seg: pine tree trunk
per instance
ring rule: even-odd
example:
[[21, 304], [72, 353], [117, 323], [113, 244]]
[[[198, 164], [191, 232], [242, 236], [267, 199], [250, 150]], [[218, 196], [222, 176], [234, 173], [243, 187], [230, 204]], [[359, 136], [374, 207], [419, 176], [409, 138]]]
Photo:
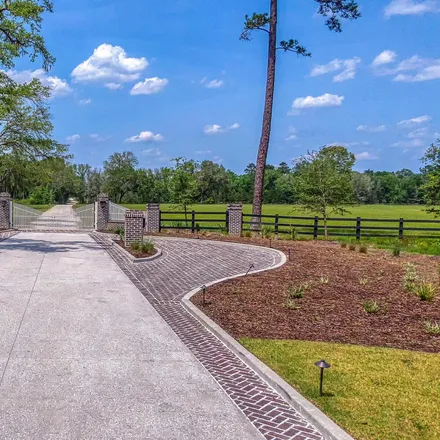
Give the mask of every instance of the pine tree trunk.
[[[277, 0], [271, 0], [268, 59], [266, 90], [262, 129], [262, 133], [260, 141], [256, 165], [253, 203], [252, 212], [253, 215], [261, 215], [264, 189], [264, 177], [271, 130], [275, 80], [277, 32]], [[253, 217], [252, 222], [252, 229], [259, 229], [261, 218], [257, 217]]]

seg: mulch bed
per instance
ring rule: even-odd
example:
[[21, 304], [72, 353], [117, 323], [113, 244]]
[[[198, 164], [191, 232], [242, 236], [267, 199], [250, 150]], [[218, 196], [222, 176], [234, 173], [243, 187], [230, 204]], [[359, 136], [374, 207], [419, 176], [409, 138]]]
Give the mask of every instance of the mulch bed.
[[126, 247], [124, 241], [122, 240], [115, 240], [115, 243], [119, 245], [133, 256], [136, 258], [144, 258], [153, 256], [158, 252], [155, 248], [153, 252], [149, 252], [147, 253], [140, 250], [132, 250], [131, 247]]
[[[272, 240], [271, 245], [287, 253], [290, 248], [291, 260], [278, 269], [229, 281], [210, 287], [207, 294], [208, 304], [202, 304], [202, 297], [200, 293], [193, 297], [193, 302], [234, 337], [247, 337], [273, 339], [292, 339], [336, 342], [376, 346], [382, 346], [430, 352], [440, 352], [440, 337], [431, 336], [425, 331], [424, 321], [440, 322], [440, 297], [426, 303], [404, 289], [405, 263], [410, 262], [416, 265], [419, 276], [435, 283], [440, 287], [438, 269], [440, 261], [438, 257], [404, 254], [400, 257], [393, 257], [390, 252], [372, 249], [366, 254], [341, 248], [338, 244], [326, 242]], [[289, 288], [298, 286], [306, 282], [311, 283], [311, 288], [305, 292], [304, 298], [295, 300], [300, 309], [286, 309], [285, 302]], [[257, 238], [255, 239], [216, 236], [202, 237], [205, 238], [268, 245], [268, 240]], [[382, 309], [378, 314], [368, 314], [362, 306], [367, 299], [377, 301]], [[321, 283], [321, 278], [328, 278], [328, 284]], [[361, 284], [361, 279], [367, 280], [365, 285]], [[187, 234], [172, 234], [181, 237]]]

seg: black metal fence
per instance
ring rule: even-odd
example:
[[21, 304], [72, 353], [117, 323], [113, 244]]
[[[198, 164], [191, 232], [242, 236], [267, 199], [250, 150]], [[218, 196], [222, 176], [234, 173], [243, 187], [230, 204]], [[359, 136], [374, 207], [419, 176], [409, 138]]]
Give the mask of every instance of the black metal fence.
[[[352, 237], [358, 240], [369, 237], [398, 238], [414, 237], [432, 239], [440, 239], [440, 220], [413, 220], [401, 218], [397, 219], [357, 218], [338, 218], [332, 217], [327, 219], [328, 237]], [[243, 214], [242, 228], [243, 232], [250, 231], [258, 231], [267, 234], [298, 236], [304, 235], [317, 239], [325, 235], [324, 218], [317, 216], [307, 216], [261, 215]], [[160, 211], [160, 229], [188, 230], [194, 233], [205, 230], [224, 232], [228, 231], [229, 220], [227, 211], [210, 212], [196, 211], [179, 212], [173, 211]], [[252, 228], [256, 216], [260, 221]]]

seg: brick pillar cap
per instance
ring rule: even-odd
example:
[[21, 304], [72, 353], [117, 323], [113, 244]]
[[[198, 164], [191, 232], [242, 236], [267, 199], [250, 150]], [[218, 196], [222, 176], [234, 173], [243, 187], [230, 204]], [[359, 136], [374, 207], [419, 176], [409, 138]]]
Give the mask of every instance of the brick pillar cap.
[[230, 203], [232, 204], [228, 204], [227, 207], [229, 209], [241, 209], [243, 205], [242, 203]]
[[9, 198], [11, 197], [10, 194], [11, 193], [5, 192], [0, 192], [0, 198]]
[[125, 218], [140, 218], [144, 217], [144, 211], [136, 210], [127, 210], [125, 213]]
[[158, 203], [147, 203], [147, 209], [150, 208], [150, 209], [153, 208], [160, 208], [160, 204]]
[[102, 201], [107, 200], [109, 199], [108, 195], [104, 193], [100, 194], [99, 194], [97, 198], [98, 198], [98, 201]]

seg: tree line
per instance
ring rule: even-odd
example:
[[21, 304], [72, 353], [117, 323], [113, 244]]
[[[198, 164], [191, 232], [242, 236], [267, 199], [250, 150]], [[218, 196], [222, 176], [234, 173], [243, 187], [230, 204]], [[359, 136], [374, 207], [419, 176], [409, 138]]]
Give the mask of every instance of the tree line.
[[[43, 204], [64, 203], [70, 198], [74, 198], [81, 203], [91, 203], [102, 192], [108, 193], [111, 199], [118, 203], [136, 203], [155, 202], [185, 205], [196, 203], [221, 203], [236, 202], [251, 203], [253, 199], [256, 166], [251, 162], [242, 173], [236, 173], [210, 160], [197, 161], [180, 158], [175, 159], [172, 166], [150, 169], [139, 167], [138, 158], [131, 152], [113, 153], [103, 164], [102, 168], [94, 168], [87, 164], [74, 164], [65, 158], [50, 158], [38, 160], [20, 159], [12, 155], [0, 155], [0, 169], [2, 177], [0, 189], [9, 192], [17, 200], [25, 199], [32, 204]], [[349, 167], [349, 189], [343, 189], [351, 196], [345, 201], [366, 204], [423, 204], [426, 200], [424, 187], [426, 183], [426, 172], [415, 173], [408, 169], [403, 169], [397, 172], [368, 170], [361, 173], [352, 171], [353, 161]], [[264, 186], [263, 202], [270, 204], [293, 204], [302, 203], [304, 177], [302, 173], [304, 163], [314, 159], [306, 155], [302, 159], [290, 164], [283, 162], [278, 165], [267, 165]], [[333, 151], [350, 153], [343, 147], [327, 147], [326, 151]], [[319, 177], [316, 171], [310, 178], [318, 181]], [[324, 174], [328, 175], [330, 171], [326, 170]]]

